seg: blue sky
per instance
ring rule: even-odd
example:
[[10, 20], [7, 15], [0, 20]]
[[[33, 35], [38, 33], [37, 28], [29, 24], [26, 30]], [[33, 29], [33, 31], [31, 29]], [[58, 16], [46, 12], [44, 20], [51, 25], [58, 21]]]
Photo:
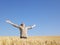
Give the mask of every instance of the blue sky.
[[19, 25], [23, 22], [27, 25], [25, 26], [27, 26], [31, 25], [36, 24], [36, 27], [28, 31], [28, 35], [31, 36], [60, 36], [60, 0], [0, 0], [0, 36], [19, 36], [19, 32], [20, 33], [18, 29], [5, 22], [6, 20], [7, 19], [8, 19], [15, 23]]

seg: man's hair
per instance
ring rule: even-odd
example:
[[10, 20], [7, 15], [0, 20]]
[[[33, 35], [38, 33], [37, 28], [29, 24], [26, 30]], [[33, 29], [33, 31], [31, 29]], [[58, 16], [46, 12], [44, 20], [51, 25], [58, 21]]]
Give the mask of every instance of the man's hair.
[[20, 25], [23, 26], [23, 24]]

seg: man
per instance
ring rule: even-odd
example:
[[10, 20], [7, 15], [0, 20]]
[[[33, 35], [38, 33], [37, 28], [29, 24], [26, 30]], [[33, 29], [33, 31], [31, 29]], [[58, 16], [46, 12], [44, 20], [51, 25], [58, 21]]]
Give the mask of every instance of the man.
[[26, 27], [24, 23], [20, 24], [20, 26], [18, 26], [18, 25], [13, 23], [9, 20], [6, 20], [6, 22], [19, 29], [20, 33], [20, 38], [27, 38], [27, 31], [30, 29], [34, 28], [36, 25], [34, 25]]

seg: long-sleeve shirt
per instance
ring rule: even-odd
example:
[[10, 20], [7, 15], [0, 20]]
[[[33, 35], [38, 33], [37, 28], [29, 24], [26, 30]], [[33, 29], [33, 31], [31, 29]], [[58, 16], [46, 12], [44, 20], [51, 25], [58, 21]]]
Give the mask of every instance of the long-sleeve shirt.
[[34, 28], [35, 26], [36, 25], [29, 26], [25, 27], [27, 26], [18, 26], [18, 25], [13, 23], [9, 20], [5, 21], [7, 22], [15, 27], [19, 29], [20, 33], [20, 37], [28, 37], [27, 32], [28, 30]]

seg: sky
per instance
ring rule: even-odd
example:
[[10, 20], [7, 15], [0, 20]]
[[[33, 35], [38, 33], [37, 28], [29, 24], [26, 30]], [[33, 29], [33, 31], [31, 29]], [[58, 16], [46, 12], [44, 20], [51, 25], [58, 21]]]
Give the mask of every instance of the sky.
[[36, 27], [30, 30], [28, 30], [28, 36], [60, 36], [60, 0], [0, 0], [0, 36], [19, 36], [20, 32], [19, 33], [19, 29], [16, 28], [7, 23], [6, 22], [7, 19], [11, 20], [12, 22], [19, 25], [23, 22], [27, 25], [25, 26], [27, 26], [31, 25], [36, 24]]

